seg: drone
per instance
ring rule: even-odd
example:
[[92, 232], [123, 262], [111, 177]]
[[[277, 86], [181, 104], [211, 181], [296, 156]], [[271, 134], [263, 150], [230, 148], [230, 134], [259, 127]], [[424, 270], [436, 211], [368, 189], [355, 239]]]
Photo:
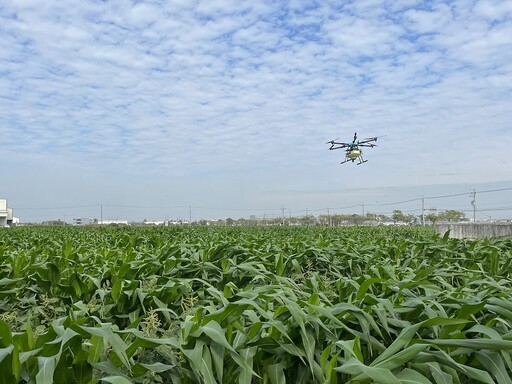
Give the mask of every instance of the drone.
[[331, 144], [330, 150], [346, 148], [345, 156], [345, 160], [339, 164], [343, 164], [350, 161], [353, 162], [356, 160], [358, 160], [357, 166], [366, 162], [369, 160], [364, 160], [362, 156], [362, 151], [359, 147], [368, 147], [372, 148], [377, 145], [372, 143], [376, 141], [378, 137], [368, 138], [361, 141], [357, 141], [357, 131], [354, 135], [353, 141], [351, 143], [337, 142], [336, 139], [326, 142], [326, 144]]

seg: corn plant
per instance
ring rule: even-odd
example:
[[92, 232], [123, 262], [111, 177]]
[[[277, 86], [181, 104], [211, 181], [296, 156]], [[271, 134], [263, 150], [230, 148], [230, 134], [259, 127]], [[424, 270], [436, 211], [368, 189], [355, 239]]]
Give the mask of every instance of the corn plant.
[[512, 239], [458, 240], [439, 236], [428, 229], [416, 227], [376, 227], [306, 228], [274, 227], [73, 228], [20, 227], [0, 233], [0, 383], [355, 383], [512, 383], [512, 296], [511, 279]]

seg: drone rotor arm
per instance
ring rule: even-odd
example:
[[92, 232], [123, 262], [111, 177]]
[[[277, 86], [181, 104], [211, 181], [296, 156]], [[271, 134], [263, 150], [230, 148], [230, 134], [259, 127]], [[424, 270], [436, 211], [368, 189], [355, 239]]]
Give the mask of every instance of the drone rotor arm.
[[363, 144], [372, 142], [377, 141], [377, 138], [375, 137], [373, 138], [367, 138], [359, 142], [359, 144]]
[[363, 147], [368, 147], [372, 148], [377, 146], [376, 144], [368, 143], [359, 143], [358, 146]]
[[[333, 150], [347, 148], [348, 146], [347, 144], [343, 143], [339, 143], [333, 142], [335, 143], [331, 143], [331, 148], [330, 146], [329, 150]], [[338, 145], [337, 147], [334, 145]]]
[[350, 144], [343, 142], [338, 142], [334, 140], [332, 141], [327, 142], [333, 144], [338, 145], [349, 146]]
[[338, 139], [336, 139], [326, 142], [326, 144], [330, 144], [332, 146], [328, 149], [331, 150], [338, 149], [347, 147], [349, 144], [343, 142], [339, 142], [335, 141]]

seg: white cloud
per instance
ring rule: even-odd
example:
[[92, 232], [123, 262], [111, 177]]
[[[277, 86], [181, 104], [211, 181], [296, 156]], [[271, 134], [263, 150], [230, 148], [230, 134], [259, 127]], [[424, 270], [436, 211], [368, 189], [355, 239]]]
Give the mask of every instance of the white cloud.
[[505, 0], [499, 0], [497, 1], [478, 1], [474, 8], [474, 12], [487, 18], [488, 20], [493, 21], [497, 20], [501, 21], [508, 18], [512, 17], [512, 2]]
[[411, 9], [408, 10], [404, 13], [405, 19], [409, 21], [408, 27], [410, 28], [415, 32], [424, 34], [427, 33], [441, 33], [453, 20], [451, 7], [446, 4], [442, 3], [434, 6], [431, 10]]
[[[352, 177], [356, 186], [419, 185], [428, 183], [466, 183], [509, 179], [510, 162], [504, 156], [511, 144], [511, 46], [512, 22], [509, 2], [482, 2], [358, 1], [341, 5], [337, 2], [257, 2], [219, 1], [125, 2], [81, 2], [70, 8], [57, 1], [5, 2], [0, 10], [0, 143], [10, 161], [27, 167], [62, 164], [87, 169], [88, 178], [106, 181], [111, 176], [158, 181], [160, 190], [167, 188], [163, 180], [180, 179], [185, 192], [172, 188], [172, 193], [181, 198], [224, 205], [236, 204], [237, 198], [222, 199], [222, 190], [238, 197], [239, 204], [251, 205], [251, 194], [244, 184], [258, 184], [258, 202], [264, 200], [264, 190], [310, 190], [346, 187]], [[337, 166], [344, 153], [328, 152], [323, 142], [339, 136], [348, 141], [355, 130], [362, 136], [385, 135], [378, 148], [364, 152], [370, 162], [363, 167]], [[479, 157], [478, 148], [491, 137], [493, 152]], [[62, 172], [63, 182], [73, 184], [76, 172]], [[112, 182], [111, 189], [126, 195], [125, 184]], [[31, 182], [13, 174], [20, 189]], [[215, 191], [215, 199], [199, 189], [199, 178], [206, 191]], [[68, 199], [88, 200], [85, 193]], [[338, 185], [331, 178], [343, 175]], [[313, 207], [318, 201], [303, 202]]]

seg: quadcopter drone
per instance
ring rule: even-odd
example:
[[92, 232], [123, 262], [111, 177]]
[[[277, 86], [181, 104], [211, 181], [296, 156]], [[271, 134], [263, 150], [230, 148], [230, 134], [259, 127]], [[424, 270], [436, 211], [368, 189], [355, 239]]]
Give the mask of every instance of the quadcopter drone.
[[368, 138], [361, 141], [357, 141], [357, 131], [354, 135], [353, 141], [351, 143], [337, 142], [336, 139], [326, 142], [326, 144], [331, 144], [329, 150], [333, 150], [337, 149], [346, 148], [345, 156], [345, 160], [339, 164], [343, 164], [350, 161], [353, 162], [356, 160], [358, 160], [357, 166], [368, 161], [363, 159], [362, 155], [362, 151], [359, 147], [368, 147], [372, 148], [377, 145], [372, 143], [376, 141], [378, 137]]

